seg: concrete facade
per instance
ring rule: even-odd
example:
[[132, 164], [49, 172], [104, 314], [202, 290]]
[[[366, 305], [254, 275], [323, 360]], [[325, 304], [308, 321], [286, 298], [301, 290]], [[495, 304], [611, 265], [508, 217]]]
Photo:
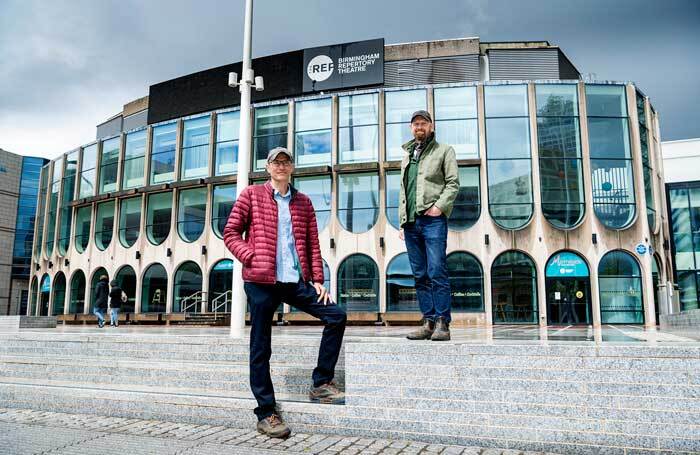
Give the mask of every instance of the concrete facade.
[[12, 291], [12, 278], [13, 250], [15, 237], [17, 210], [22, 164], [22, 157], [0, 149], [0, 315], [8, 314], [13, 300], [11, 295]]

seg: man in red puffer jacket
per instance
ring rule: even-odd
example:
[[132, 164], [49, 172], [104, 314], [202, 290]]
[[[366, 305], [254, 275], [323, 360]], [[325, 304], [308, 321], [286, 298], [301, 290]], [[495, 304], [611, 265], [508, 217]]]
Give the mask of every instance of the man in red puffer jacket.
[[259, 406], [254, 411], [258, 418], [257, 431], [272, 437], [288, 437], [291, 431], [276, 411], [275, 396], [270, 374], [271, 340], [271, 329], [273, 317], [281, 302], [285, 302], [322, 320], [325, 325], [321, 342], [317, 366], [312, 373], [313, 385], [309, 393], [311, 400], [329, 403], [344, 402], [344, 394], [333, 383], [335, 366], [340, 352], [346, 323], [346, 312], [335, 305], [323, 285], [324, 279], [315, 212], [310, 199], [289, 184], [294, 169], [292, 155], [287, 149], [279, 147], [269, 151], [266, 168], [271, 178], [264, 185], [252, 185], [245, 188], [234, 205], [224, 230], [224, 241], [227, 247], [243, 265], [242, 275], [251, 315], [250, 354], [250, 385]]

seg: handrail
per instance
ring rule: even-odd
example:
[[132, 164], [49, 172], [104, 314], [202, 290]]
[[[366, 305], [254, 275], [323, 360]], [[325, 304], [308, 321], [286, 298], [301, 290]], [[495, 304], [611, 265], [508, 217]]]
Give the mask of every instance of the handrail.
[[[201, 303], [203, 299], [204, 293], [203, 291], [198, 291], [185, 297], [181, 300], [181, 312], [186, 313], [191, 307], [195, 307], [195, 313], [199, 312], [197, 305]], [[191, 300], [193, 300], [189, 303], [186, 303]]]
[[[222, 306], [224, 308], [224, 312], [227, 312], [228, 306], [232, 299], [232, 290], [228, 290], [215, 298], [211, 302], [213, 311], [216, 319], [217, 315]], [[219, 303], [219, 300], [223, 300], [223, 301]]]

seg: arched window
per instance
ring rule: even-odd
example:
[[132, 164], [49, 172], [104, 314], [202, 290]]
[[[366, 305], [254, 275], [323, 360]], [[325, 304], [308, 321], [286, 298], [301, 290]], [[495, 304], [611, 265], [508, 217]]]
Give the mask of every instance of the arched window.
[[200, 306], [202, 299], [202, 273], [200, 268], [195, 262], [189, 261], [180, 265], [175, 273], [174, 282], [174, 291], [173, 312], [200, 312]]
[[465, 87], [435, 88], [434, 93], [435, 115], [435, 132], [438, 142], [453, 145], [458, 159], [473, 159], [479, 157], [479, 136], [477, 114], [477, 92], [475, 86]]
[[120, 242], [124, 247], [128, 248], [134, 245], [139, 237], [140, 229], [141, 206], [142, 200], [141, 196], [123, 199], [120, 202], [119, 235]]
[[141, 308], [141, 313], [165, 313], [167, 301], [168, 283], [167, 273], [164, 267], [158, 263], [154, 263], [149, 266], [144, 273], [142, 281]]
[[214, 312], [229, 312], [230, 308], [233, 273], [234, 262], [229, 259], [224, 259], [217, 262], [211, 270], [209, 276], [208, 297], [209, 307], [209, 311]]
[[36, 314], [36, 310], [38, 295], [38, 288], [37, 279], [35, 276], [32, 280], [30, 288], [30, 292], [29, 315], [34, 317]]
[[113, 232], [115, 213], [115, 203], [112, 199], [112, 201], [102, 203], [97, 205], [95, 228], [95, 244], [99, 250], [105, 250], [109, 245], [111, 243]]
[[227, 175], [236, 173], [237, 171], [239, 140], [240, 116], [240, 111], [222, 113], [217, 115], [216, 126], [215, 164], [215, 175]]
[[491, 267], [492, 305], [493, 320], [494, 324], [503, 323], [510, 324], [519, 323], [536, 324], [538, 320], [537, 279], [535, 266], [532, 260], [522, 252], [516, 251], [507, 251], [498, 256]]
[[223, 233], [231, 211], [236, 199], [237, 193], [237, 189], [236, 184], [230, 184], [215, 186], [212, 195], [212, 227], [213, 231], [218, 238], [223, 238]]
[[579, 224], [583, 218], [585, 208], [582, 167], [577, 86], [572, 84], [563, 85], [557, 84], [536, 84], [537, 124], [542, 211], [546, 219], [556, 228], [569, 229]]
[[122, 190], [143, 186], [145, 182], [144, 174], [147, 137], [147, 129], [131, 132], [126, 135], [126, 139], [123, 165], [122, 186]]
[[49, 274], [44, 274], [42, 278], [41, 283], [39, 290], [39, 316], [48, 316], [50, 292], [51, 292], [51, 280]]
[[85, 275], [81, 270], [77, 270], [73, 275], [71, 279], [70, 292], [69, 314], [80, 314], [84, 313], [85, 296], [86, 288], [86, 280]]
[[387, 219], [392, 226], [397, 229], [400, 229], [400, 222], [398, 213], [400, 186], [400, 170], [388, 170], [385, 174], [385, 179], [386, 215]]
[[465, 230], [475, 224], [479, 217], [481, 208], [480, 203], [479, 167], [459, 167], [459, 174], [460, 186], [458, 194], [454, 203], [453, 210], [448, 220], [448, 225], [449, 229], [457, 231]]
[[175, 179], [175, 160], [177, 136], [177, 122], [173, 122], [166, 124], [157, 126], [152, 129], [151, 159], [150, 176], [149, 180], [151, 185], [171, 182]]
[[47, 215], [47, 223], [44, 250], [47, 257], [49, 257], [53, 254], [54, 246], [56, 222], [58, 214], [59, 202], [59, 194], [61, 186], [63, 167], [63, 159], [62, 157], [53, 162], [53, 174], [51, 179], [49, 205], [49, 209]]
[[460, 251], [450, 253], [447, 257], [447, 266], [451, 289], [451, 299], [452, 311], [475, 312], [484, 312], [483, 284], [483, 273], [481, 265], [476, 257], [469, 253]]
[[343, 96], [338, 98], [339, 109], [338, 148], [338, 163], [366, 162], [378, 160], [378, 139], [379, 135], [378, 118], [378, 96], [375, 92], [367, 94]]
[[179, 193], [178, 214], [177, 223], [179, 237], [186, 242], [194, 242], [200, 237], [204, 229], [205, 224], [207, 188], [205, 187], [184, 190]]
[[96, 287], [99, 281], [101, 276], [107, 276], [107, 280], [109, 281], [109, 276], [105, 268], [100, 267], [93, 273], [91, 281], [90, 292], [90, 306], [89, 311], [91, 314], [95, 307], [96, 294], [95, 296]]
[[60, 315], [64, 313], [65, 304], [66, 288], [66, 280], [65, 276], [62, 272], [58, 272], [54, 277], [53, 296], [53, 315]]
[[76, 221], [75, 222], [75, 248], [79, 253], [83, 253], [87, 247], [89, 243], [91, 227], [92, 206], [90, 205], [76, 209], [75, 214]]
[[376, 223], [379, 211], [378, 176], [372, 173], [338, 174], [338, 218], [342, 227], [348, 231], [355, 233], [362, 233], [371, 229]]
[[209, 114], [199, 117], [188, 119], [183, 122], [183, 132], [182, 155], [180, 167], [180, 178], [183, 180], [206, 177], [209, 175], [209, 149], [211, 122], [211, 118]]
[[601, 317], [601, 322], [605, 324], [619, 323], [630, 324], [644, 324], [644, 317], [642, 293], [642, 279], [639, 265], [632, 255], [624, 251], [616, 250], [607, 253], [601, 260], [598, 267]]
[[172, 207], [172, 195], [169, 191], [164, 193], [157, 193], [148, 195], [147, 206], [147, 215], [145, 228], [148, 240], [154, 245], [160, 245], [168, 237], [170, 230]]
[[411, 116], [416, 110], [427, 110], [427, 93], [425, 89], [415, 89], [417, 90], [385, 91], [385, 108], [386, 124], [385, 128], [386, 136], [386, 161], [401, 160], [405, 154], [402, 145], [412, 139], [412, 135], [410, 126]]
[[404, 252], [394, 257], [390, 262], [387, 268], [386, 278], [387, 300], [387, 311], [419, 311], [419, 309], [416, 295], [415, 282], [409, 260], [408, 254]]
[[583, 257], [573, 251], [561, 251], [552, 255], [546, 263], [545, 272], [545, 279], [547, 314], [548, 324], [583, 324], [590, 325], [592, 321], [591, 315], [592, 311], [590, 293], [589, 268]]
[[69, 204], [74, 200], [75, 186], [76, 182], [77, 164], [79, 152], [77, 150], [67, 155], [65, 172], [63, 178], [59, 226], [58, 249], [59, 254], [63, 256], [67, 253], [70, 243], [70, 239], [73, 209]]
[[379, 274], [377, 266], [373, 259], [366, 255], [362, 254], [354, 254], [345, 258], [340, 265], [338, 271], [338, 279], [337, 283], [338, 293], [337, 303], [342, 306], [348, 311], [379, 312]]
[[121, 311], [125, 313], [133, 313], [135, 310], [135, 303], [137, 284], [136, 274], [133, 268], [129, 265], [125, 265], [118, 271], [114, 278], [117, 282], [119, 286], [126, 295], [127, 297], [127, 301], [121, 303]]
[[630, 147], [627, 104], [624, 86], [608, 85], [586, 85], [587, 116], [591, 163], [593, 204], [596, 215], [603, 224], [612, 229], [623, 229], [631, 223], [636, 214], [632, 162]]
[[121, 144], [121, 137], [118, 136], [102, 142], [102, 146], [100, 163], [99, 182], [99, 194], [103, 194], [116, 191], [117, 189], [117, 180], [120, 148]]
[[533, 211], [532, 175], [527, 85], [489, 85], [484, 87], [485, 101], [489, 208], [492, 218], [501, 228], [514, 230], [522, 228], [530, 221]]
[[37, 236], [34, 240], [33, 249], [33, 256], [36, 261], [38, 261], [41, 255], [44, 224], [44, 211], [46, 206], [47, 188], [48, 183], [49, 164], [45, 164], [40, 171], [40, 186], [38, 198], [38, 206], [36, 220], [35, 219]]
[[297, 166], [331, 165], [331, 128], [332, 124], [331, 105], [331, 98], [323, 98], [296, 102], [294, 119], [295, 127], [294, 155]]
[[636, 94], [636, 105], [640, 138], [642, 164], [643, 166], [643, 173], [645, 197], [647, 212], [647, 219], [650, 231], [654, 233], [656, 224], [656, 214], [654, 196], [654, 174], [652, 168], [652, 159], [650, 155], [649, 138], [649, 130], [647, 126], [646, 113], [646, 104], [644, 95], [637, 91]]
[[300, 177], [294, 178], [294, 185], [296, 189], [305, 194], [311, 199], [316, 216], [319, 233], [327, 226], [330, 219], [331, 211], [331, 176], [327, 175], [325, 176]]

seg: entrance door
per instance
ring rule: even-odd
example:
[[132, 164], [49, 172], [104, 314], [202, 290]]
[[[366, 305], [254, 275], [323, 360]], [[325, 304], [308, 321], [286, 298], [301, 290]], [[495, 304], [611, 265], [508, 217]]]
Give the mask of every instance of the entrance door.
[[547, 263], [546, 272], [547, 306], [547, 314], [548, 324], [591, 325], [591, 311], [590, 284], [588, 267], [583, 259], [575, 253], [565, 251], [553, 255]]

